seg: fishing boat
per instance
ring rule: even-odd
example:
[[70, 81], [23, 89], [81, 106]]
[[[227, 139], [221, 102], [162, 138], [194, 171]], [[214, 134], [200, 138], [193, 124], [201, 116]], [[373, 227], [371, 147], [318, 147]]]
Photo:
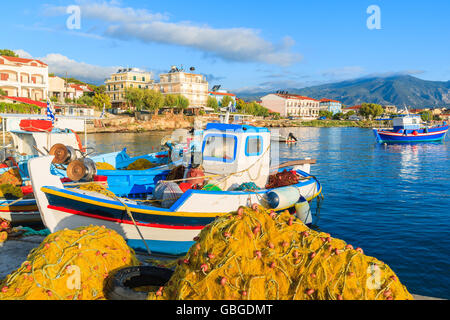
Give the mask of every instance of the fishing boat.
[[[89, 225], [103, 225], [120, 233], [132, 248], [167, 255], [181, 255], [187, 252], [202, 229], [216, 218], [236, 210], [241, 206], [261, 205], [277, 212], [289, 210], [309, 225], [313, 222], [309, 203], [321, 194], [322, 188], [318, 180], [309, 173], [310, 165], [314, 160], [303, 160], [288, 164], [291, 171], [282, 170], [284, 165], [270, 168], [270, 132], [267, 128], [217, 123], [207, 124], [201, 140], [201, 168], [196, 161], [191, 161], [186, 169], [188, 173], [178, 180], [167, 180], [167, 176], [172, 171], [167, 168], [153, 168], [146, 178], [139, 180], [139, 176], [131, 173], [136, 180], [130, 184], [129, 175], [108, 176], [108, 183], [115, 196], [74, 188], [65, 188], [59, 178], [50, 172], [53, 156], [34, 158], [28, 162], [32, 185], [43, 223], [53, 232], [67, 228], [71, 229]], [[297, 178], [292, 185], [280, 187], [266, 188], [270, 178], [281, 172], [291, 174]], [[201, 189], [195, 187], [182, 191], [180, 185], [188, 183], [207, 186]], [[196, 150], [193, 155], [185, 154], [184, 159], [195, 159]], [[203, 168], [201, 175], [193, 175], [194, 170], [199, 170]], [[255, 187], [246, 189], [241, 186], [251, 184]], [[127, 180], [122, 191], [119, 183]]]
[[[40, 120], [29, 120], [23, 119], [20, 124], [20, 130], [13, 130], [9, 131], [12, 137], [12, 145], [3, 147], [3, 162], [0, 166], [0, 175], [12, 169], [18, 169], [23, 184], [21, 189], [26, 190], [30, 184], [30, 177], [28, 169], [28, 161], [33, 158], [50, 153], [62, 153], [73, 160], [79, 157], [89, 156], [93, 163], [107, 163], [119, 170], [127, 168], [132, 163], [140, 159], [145, 159], [156, 165], [163, 165], [169, 163], [169, 155], [176, 155], [171, 158], [177, 159], [181, 157], [183, 150], [183, 144], [173, 144], [169, 141], [165, 142], [168, 150], [131, 157], [127, 152], [126, 148], [119, 152], [92, 155], [92, 150], [82, 145], [81, 140], [77, 133], [70, 129], [62, 129], [51, 127], [52, 121]], [[24, 192], [24, 197], [19, 199], [0, 198], [0, 217], [14, 223], [41, 222], [40, 214], [32, 192]], [[62, 178], [67, 178], [66, 168], [52, 166], [52, 173]], [[119, 173], [114, 170], [101, 170], [101, 175], [118, 175]], [[54, 147], [58, 146], [63, 146], [63, 151]]]
[[422, 123], [420, 115], [411, 115], [409, 114], [404, 116], [393, 118], [393, 129], [373, 129], [374, 134], [378, 143], [402, 143], [427, 142], [440, 141], [444, 139], [448, 131], [449, 127], [445, 121], [442, 125], [432, 126], [426, 126]]

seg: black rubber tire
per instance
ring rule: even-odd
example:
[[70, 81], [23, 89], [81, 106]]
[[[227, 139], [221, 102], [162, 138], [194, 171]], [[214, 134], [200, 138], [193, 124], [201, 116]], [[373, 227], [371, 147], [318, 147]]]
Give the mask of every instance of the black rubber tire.
[[174, 271], [170, 269], [147, 266], [138, 266], [121, 269], [107, 279], [104, 290], [105, 296], [108, 300], [147, 300], [148, 293], [134, 291], [133, 288], [145, 286], [156, 286], [160, 287], [165, 286], [172, 276]]

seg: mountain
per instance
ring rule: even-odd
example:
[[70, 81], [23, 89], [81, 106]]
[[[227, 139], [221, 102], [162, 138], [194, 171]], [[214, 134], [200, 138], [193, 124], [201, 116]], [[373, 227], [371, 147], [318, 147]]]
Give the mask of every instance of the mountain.
[[[299, 89], [286, 89], [289, 93], [303, 95], [318, 99], [327, 98], [341, 101], [344, 105], [351, 106], [360, 104], [365, 102], [382, 104], [383, 105], [395, 105], [398, 107], [407, 106], [413, 108], [440, 107], [450, 106], [450, 82], [424, 80], [408, 75], [399, 75], [387, 77], [369, 77], [335, 83], [321, 85]], [[258, 93], [240, 93], [241, 98], [259, 98], [271, 92], [260, 92]]]

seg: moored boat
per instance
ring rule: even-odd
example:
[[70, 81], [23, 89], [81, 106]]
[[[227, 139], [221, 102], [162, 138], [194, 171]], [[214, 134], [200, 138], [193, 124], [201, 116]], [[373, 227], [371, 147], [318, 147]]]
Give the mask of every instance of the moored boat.
[[[248, 206], [258, 204], [276, 211], [290, 210], [308, 224], [312, 224], [312, 216], [309, 207], [309, 202], [321, 194], [322, 188], [318, 180], [303, 169], [309, 169], [309, 163], [315, 163], [306, 161], [304, 166], [294, 167], [289, 174], [296, 178], [292, 185], [266, 188], [270, 177], [279, 170], [272, 172], [270, 166], [270, 133], [268, 129], [243, 125], [209, 124], [204, 133], [202, 143], [202, 162], [203, 174], [193, 178], [202, 180], [202, 184], [210, 187], [201, 189], [191, 188], [179, 193], [177, 182], [185, 183], [192, 182], [192, 178], [185, 178], [177, 180], [166, 180], [170, 171], [167, 167], [152, 169], [146, 181], [138, 180], [132, 184], [128, 183], [121, 191], [119, 181], [127, 177], [119, 176], [116, 182], [108, 180], [108, 185], [112, 186], [116, 195], [112, 196], [85, 190], [64, 188], [59, 178], [51, 174], [50, 169], [53, 156], [31, 159], [28, 164], [33, 188], [44, 225], [53, 232], [63, 229], [89, 225], [103, 225], [119, 232], [128, 242], [131, 247], [141, 250], [148, 246], [153, 253], [176, 255], [184, 254], [193, 243], [193, 238], [207, 225], [217, 217], [236, 210], [241, 206]], [[169, 197], [170, 203], [164, 206], [164, 198], [159, 197], [156, 190], [163, 186], [169, 187], [169, 193], [176, 193], [176, 197]], [[250, 183], [254, 184], [254, 189], [239, 188]], [[188, 173], [199, 168], [192, 163]]]
[[423, 125], [419, 115], [409, 115], [409, 114], [402, 117], [397, 117], [393, 119], [393, 129], [373, 129], [374, 134], [378, 143], [402, 143], [425, 142], [429, 142], [440, 141], [444, 139], [448, 131], [449, 127], [445, 122], [441, 125], [430, 127]]

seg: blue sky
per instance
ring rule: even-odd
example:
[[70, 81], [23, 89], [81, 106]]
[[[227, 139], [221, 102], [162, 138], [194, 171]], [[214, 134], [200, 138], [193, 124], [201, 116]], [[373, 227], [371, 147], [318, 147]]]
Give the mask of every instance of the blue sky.
[[[72, 0], [46, 1], [17, 0], [2, 3], [0, 47], [16, 50], [24, 57], [34, 56], [48, 63], [51, 72], [73, 76], [98, 83], [118, 67], [136, 67], [154, 72], [156, 80], [158, 74], [169, 69], [171, 65], [195, 66], [197, 71], [208, 76], [211, 85], [218, 84], [235, 91], [246, 90], [275, 90], [296, 87], [296, 88], [372, 75], [410, 74], [423, 79], [446, 81], [450, 79], [450, 18], [450, 0], [421, 1], [383, 0], [309, 1], [297, 0], [257, 1], [244, 0], [210, 1], [199, 0], [191, 1]], [[65, 9], [72, 4], [81, 8], [81, 29], [69, 30], [65, 24], [69, 16]], [[369, 30], [366, 22], [370, 15], [366, 12], [369, 5], [377, 5], [381, 12], [381, 30]]]

